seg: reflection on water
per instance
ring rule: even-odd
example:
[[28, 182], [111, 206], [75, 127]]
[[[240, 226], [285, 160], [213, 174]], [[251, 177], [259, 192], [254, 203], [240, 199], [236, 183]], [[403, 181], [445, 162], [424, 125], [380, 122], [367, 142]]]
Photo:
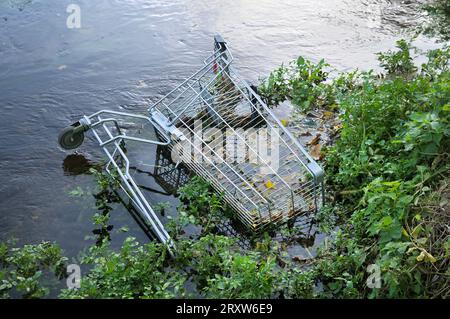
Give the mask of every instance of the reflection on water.
[[76, 154], [71, 154], [67, 155], [63, 162], [63, 169], [66, 175], [76, 175], [87, 174], [91, 168], [101, 169], [102, 165], [98, 164], [95, 164], [86, 158], [84, 155], [75, 153]]
[[[0, 4], [0, 142], [0, 240], [14, 235], [22, 242], [36, 242], [44, 239], [59, 242], [69, 254], [75, 254], [85, 245], [84, 236], [92, 230], [91, 219], [95, 200], [92, 196], [74, 197], [68, 194], [78, 186], [93, 191], [95, 187], [92, 176], [86, 174], [91, 166], [102, 162], [103, 156], [93, 139], [88, 137], [78, 153], [65, 152], [57, 146], [57, 137], [61, 128], [79, 119], [81, 115], [105, 108], [144, 113], [149, 101], [157, 100], [198, 67], [212, 47], [212, 36], [220, 32], [228, 42], [235, 55], [237, 67], [245, 78], [255, 81], [279, 65], [301, 54], [313, 60], [324, 58], [338, 69], [345, 70], [356, 67], [365, 69], [377, 66], [374, 53], [390, 48], [405, 24], [418, 18], [417, 0], [403, 4], [399, 1], [377, 0], [313, 0], [296, 1], [250, 0], [225, 1], [221, 0], [165, 0], [155, 1], [133, 0], [77, 0], [81, 8], [82, 29], [66, 29], [66, 9], [71, 0], [2, 0]], [[117, 203], [111, 217], [111, 224], [130, 227], [128, 234], [113, 236], [119, 243], [126, 235], [132, 235], [143, 241], [149, 240], [123, 206]], [[135, 176], [139, 183], [157, 192], [147, 192], [152, 203], [171, 201], [176, 208], [178, 202], [150, 175], [136, 171]], [[155, 161], [156, 150], [149, 147], [140, 147], [133, 155], [143, 172]], [[431, 45], [432, 41], [419, 38], [416, 45], [423, 48]], [[145, 129], [129, 127], [145, 135]]]

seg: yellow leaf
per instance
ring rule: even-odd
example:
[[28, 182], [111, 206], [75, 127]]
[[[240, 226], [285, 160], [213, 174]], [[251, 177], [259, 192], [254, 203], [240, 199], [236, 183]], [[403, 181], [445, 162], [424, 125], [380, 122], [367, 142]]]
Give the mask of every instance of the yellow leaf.
[[425, 252], [426, 258], [425, 257], [426, 261], [432, 262], [430, 263], [434, 263], [436, 262], [436, 258], [429, 253], [427, 252]]
[[417, 239], [420, 234], [422, 230], [422, 226], [420, 224], [414, 228], [411, 234], [414, 239]]
[[426, 251], [427, 250], [421, 249], [421, 253], [416, 258], [416, 260], [420, 262], [423, 261], [427, 262], [427, 261], [432, 263], [436, 262], [436, 258]]
[[268, 189], [272, 189], [276, 187], [274, 185], [269, 179], [265, 184], [265, 185]]
[[323, 117], [324, 119], [328, 119], [332, 117], [334, 113], [330, 111], [324, 111], [323, 113]]
[[423, 261], [425, 256], [424, 251], [422, 251], [416, 258], [416, 260], [420, 262]]
[[287, 127], [288, 123], [289, 122], [285, 119], [281, 119], [281, 124], [285, 127]]
[[402, 228], [402, 233], [405, 237], [409, 237], [409, 235], [405, 228]]

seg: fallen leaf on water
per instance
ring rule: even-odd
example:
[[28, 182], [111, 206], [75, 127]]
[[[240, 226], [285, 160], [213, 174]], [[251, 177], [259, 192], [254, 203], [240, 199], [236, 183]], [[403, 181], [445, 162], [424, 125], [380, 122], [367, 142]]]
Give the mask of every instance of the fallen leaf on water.
[[271, 189], [275, 188], [275, 186], [269, 179], [265, 184], [266, 188]]
[[321, 146], [320, 144], [316, 144], [311, 150], [310, 155], [316, 160], [320, 160], [322, 158], [321, 155]]
[[321, 134], [317, 134], [312, 140], [307, 143], [307, 145], [314, 145], [318, 144], [319, 140], [320, 140]]

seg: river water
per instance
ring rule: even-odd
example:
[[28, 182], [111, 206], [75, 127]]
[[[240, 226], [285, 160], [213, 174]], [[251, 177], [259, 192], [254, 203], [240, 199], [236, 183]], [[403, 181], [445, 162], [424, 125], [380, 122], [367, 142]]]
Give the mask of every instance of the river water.
[[[0, 240], [15, 237], [22, 243], [33, 243], [46, 240], [59, 242], [68, 255], [73, 256], [90, 242], [84, 238], [91, 233], [95, 201], [91, 195], [79, 197], [68, 194], [79, 186], [87, 192], [95, 187], [93, 177], [86, 172], [91, 165], [99, 165], [103, 155], [90, 137], [77, 152], [65, 151], [58, 147], [57, 136], [61, 128], [79, 119], [81, 115], [92, 113], [104, 108], [143, 113], [150, 102], [156, 100], [199, 67], [212, 48], [213, 35], [220, 33], [227, 41], [235, 56], [235, 66], [245, 78], [256, 81], [282, 63], [301, 55], [316, 61], [323, 57], [338, 70], [377, 68], [375, 53], [391, 48], [407, 27], [416, 24], [418, 17], [417, 3], [413, 1], [361, 0], [288, 0], [284, 1], [262, 0], [172, 0], [154, 1], [132, 0], [0, 0]], [[149, 240], [123, 207], [117, 204], [111, 218], [116, 230], [127, 225], [130, 234], [142, 241]], [[67, 29], [67, 5], [77, 3], [81, 9], [81, 29]], [[148, 193], [152, 203], [170, 201], [175, 207], [178, 201], [162, 192], [149, 175], [146, 185], [160, 191]], [[154, 161], [154, 151], [143, 146], [139, 151], [142, 163]], [[433, 40], [418, 38], [415, 43], [422, 50], [433, 46]], [[126, 234], [117, 234], [114, 238], [119, 242]]]

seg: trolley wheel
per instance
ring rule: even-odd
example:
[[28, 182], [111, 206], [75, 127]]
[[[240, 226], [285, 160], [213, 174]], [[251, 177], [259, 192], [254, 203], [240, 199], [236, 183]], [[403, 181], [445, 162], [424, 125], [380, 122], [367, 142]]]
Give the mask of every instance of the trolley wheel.
[[70, 126], [65, 128], [64, 128], [59, 135], [58, 140], [59, 143], [62, 148], [69, 150], [77, 148], [83, 143], [84, 139], [84, 135], [83, 131], [75, 131], [76, 127], [74, 126]]

